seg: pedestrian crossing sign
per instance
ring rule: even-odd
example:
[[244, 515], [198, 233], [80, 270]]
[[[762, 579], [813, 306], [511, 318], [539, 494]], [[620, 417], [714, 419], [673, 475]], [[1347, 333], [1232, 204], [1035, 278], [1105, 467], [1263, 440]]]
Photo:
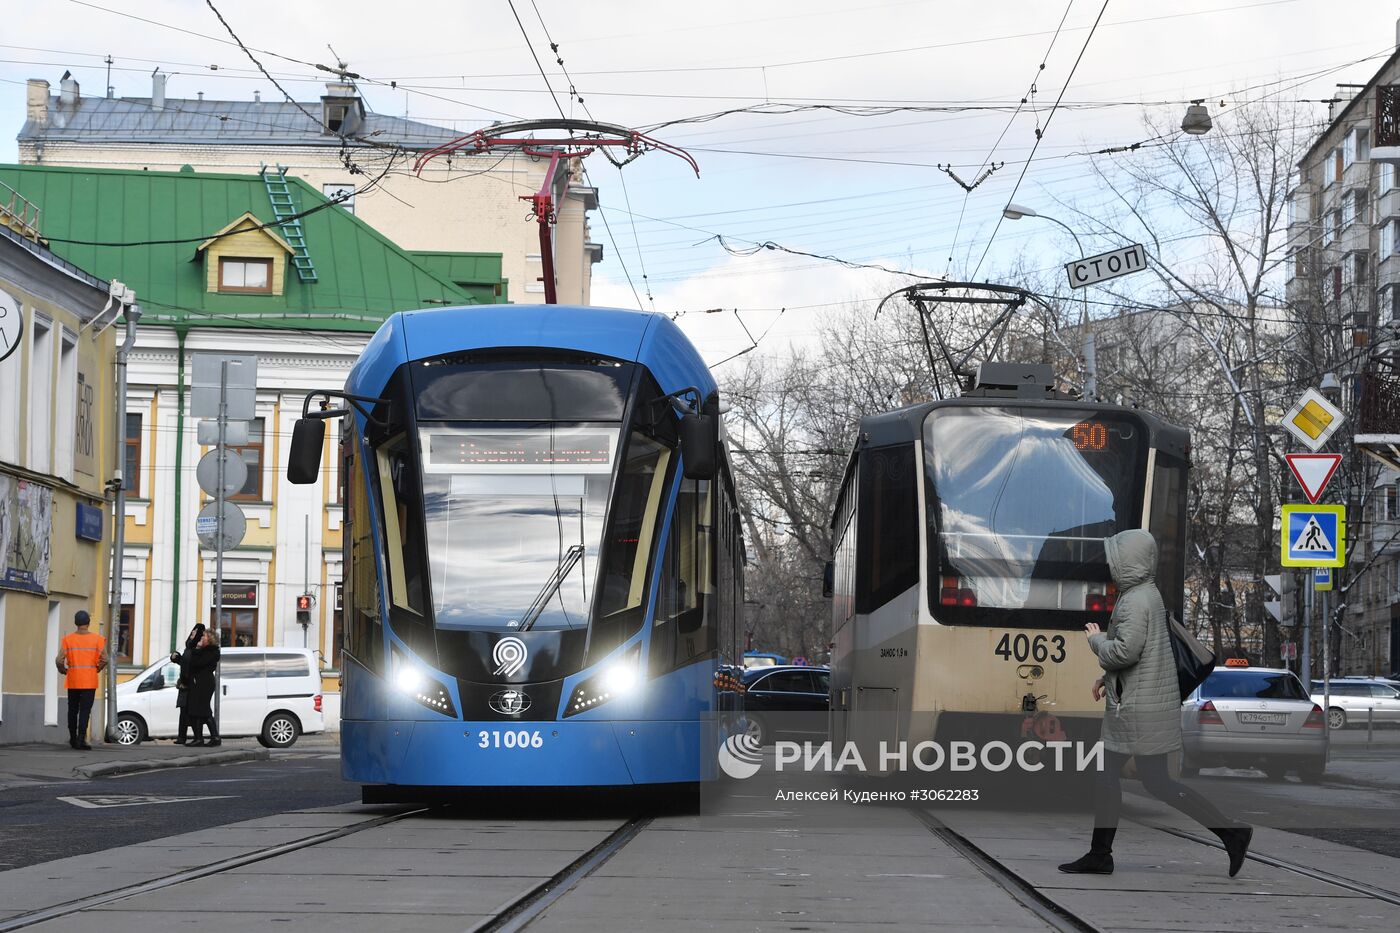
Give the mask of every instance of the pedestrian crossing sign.
[[1281, 565], [1288, 567], [1342, 567], [1345, 562], [1345, 505], [1314, 505], [1292, 504], [1282, 506], [1281, 539]]

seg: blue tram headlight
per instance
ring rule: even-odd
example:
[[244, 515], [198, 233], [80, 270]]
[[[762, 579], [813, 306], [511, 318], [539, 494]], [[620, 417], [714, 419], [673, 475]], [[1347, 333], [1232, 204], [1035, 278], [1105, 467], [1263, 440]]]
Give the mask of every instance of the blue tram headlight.
[[391, 649], [391, 660], [390, 681], [397, 691], [411, 698], [432, 711], [456, 718], [456, 711], [449, 692], [436, 677], [429, 674], [417, 664], [407, 658], [398, 649]]
[[572, 689], [564, 714], [566, 718], [586, 711], [611, 700], [631, 694], [641, 686], [643, 679], [640, 645], [635, 645], [619, 658], [608, 663], [600, 671], [585, 679]]

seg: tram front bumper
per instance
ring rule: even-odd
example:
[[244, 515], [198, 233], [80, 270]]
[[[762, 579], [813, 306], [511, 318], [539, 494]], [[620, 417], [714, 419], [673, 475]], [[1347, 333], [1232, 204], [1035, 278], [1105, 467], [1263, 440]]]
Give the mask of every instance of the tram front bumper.
[[503, 722], [343, 721], [341, 731], [342, 778], [351, 782], [428, 787], [608, 786], [693, 782], [713, 777], [717, 744], [711, 724], [699, 721], [591, 721]]

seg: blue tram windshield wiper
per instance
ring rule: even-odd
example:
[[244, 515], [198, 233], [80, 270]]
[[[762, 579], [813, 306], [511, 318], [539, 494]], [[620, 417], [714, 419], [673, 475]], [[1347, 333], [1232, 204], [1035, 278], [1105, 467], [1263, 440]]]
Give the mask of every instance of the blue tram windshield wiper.
[[560, 587], [565, 579], [584, 554], [584, 545], [576, 544], [569, 547], [542, 589], [533, 601], [520, 621], [517, 631], [528, 631], [535, 624], [548, 602]]

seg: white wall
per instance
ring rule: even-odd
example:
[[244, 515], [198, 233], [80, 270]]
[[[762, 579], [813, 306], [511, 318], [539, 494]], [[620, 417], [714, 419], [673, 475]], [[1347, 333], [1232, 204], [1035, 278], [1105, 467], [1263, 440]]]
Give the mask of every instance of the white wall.
[[61, 605], [58, 601], [50, 601], [46, 629], [45, 683], [43, 703], [44, 724], [50, 726], [58, 726], [58, 700], [60, 687], [59, 676], [53, 660], [57, 655], [60, 643]]

